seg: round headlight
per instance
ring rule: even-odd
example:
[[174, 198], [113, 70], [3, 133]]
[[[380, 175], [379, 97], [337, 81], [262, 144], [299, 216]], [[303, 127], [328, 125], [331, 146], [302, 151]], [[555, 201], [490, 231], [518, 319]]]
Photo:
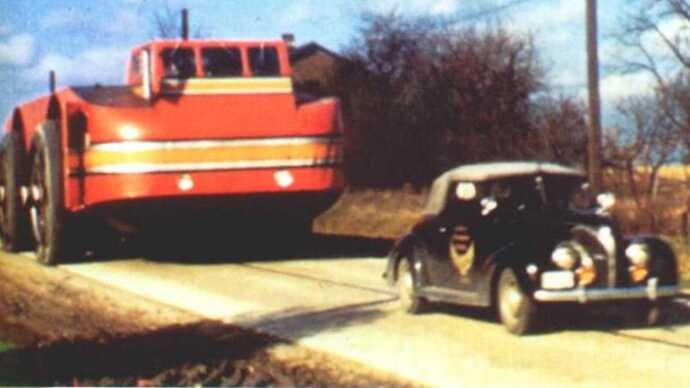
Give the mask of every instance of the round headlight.
[[649, 248], [645, 244], [641, 243], [632, 243], [626, 248], [625, 253], [627, 257], [633, 265], [646, 265], [650, 258], [649, 252]]
[[572, 247], [564, 244], [556, 247], [552, 253], [551, 258], [555, 265], [562, 269], [569, 270], [573, 269], [578, 260], [579, 256], [576, 250]]

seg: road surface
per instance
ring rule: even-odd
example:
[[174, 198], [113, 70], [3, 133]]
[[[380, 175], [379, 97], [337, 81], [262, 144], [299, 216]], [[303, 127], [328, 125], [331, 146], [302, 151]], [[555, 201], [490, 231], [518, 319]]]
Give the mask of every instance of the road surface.
[[100, 260], [58, 266], [59, 270], [65, 270], [164, 304], [175, 306], [203, 316], [264, 331], [322, 351], [331, 352], [427, 385], [458, 386], [589, 386], [593, 387], [690, 386], [690, 305], [685, 298], [674, 302], [672, 323], [656, 328], [632, 327], [606, 311], [582, 314], [575, 312], [550, 317], [553, 322], [544, 333], [523, 337], [511, 336], [485, 310], [441, 306], [427, 314], [411, 316], [398, 311], [394, 294], [386, 287], [381, 275], [385, 265], [384, 257], [351, 252], [336, 245], [302, 255], [249, 255], [246, 259], [216, 255], [211, 259], [186, 255], [182, 259], [174, 254]]

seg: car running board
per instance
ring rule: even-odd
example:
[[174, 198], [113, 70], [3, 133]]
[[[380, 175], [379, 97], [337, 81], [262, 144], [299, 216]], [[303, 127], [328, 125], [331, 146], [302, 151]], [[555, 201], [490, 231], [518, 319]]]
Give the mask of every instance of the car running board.
[[426, 298], [431, 301], [436, 302], [458, 303], [468, 305], [482, 307], [488, 307], [488, 305], [480, 298], [478, 293], [469, 291], [465, 291], [433, 286], [425, 286], [418, 291], [419, 296]]

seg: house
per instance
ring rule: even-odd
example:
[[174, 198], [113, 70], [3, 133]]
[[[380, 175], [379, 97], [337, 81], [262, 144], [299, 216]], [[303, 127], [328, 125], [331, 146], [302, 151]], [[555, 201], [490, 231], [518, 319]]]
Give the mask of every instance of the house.
[[291, 34], [284, 34], [283, 38], [288, 44], [290, 48], [290, 59], [292, 67], [292, 76], [294, 85], [296, 90], [302, 92], [317, 95], [330, 95], [337, 94], [336, 83], [338, 77], [344, 66], [350, 62], [347, 59], [315, 42], [311, 42], [298, 46], [294, 46], [294, 36]]

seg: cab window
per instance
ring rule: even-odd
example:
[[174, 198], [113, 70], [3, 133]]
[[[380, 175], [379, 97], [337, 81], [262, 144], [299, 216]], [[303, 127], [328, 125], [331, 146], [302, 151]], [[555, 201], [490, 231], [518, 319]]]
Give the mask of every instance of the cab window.
[[208, 48], [202, 50], [202, 60], [204, 72], [207, 77], [223, 77], [242, 76], [242, 60], [240, 50], [237, 48]]
[[142, 77], [141, 70], [141, 66], [140, 55], [142, 55], [138, 52], [133, 54], [132, 55], [130, 59], [130, 68], [129, 72], [132, 78], [136, 80], [138, 80]]
[[164, 68], [164, 76], [167, 78], [191, 78], [195, 76], [196, 68], [193, 49], [189, 48], [179, 48], [175, 49], [169, 48], [171, 49], [164, 49], [161, 54]]
[[249, 62], [251, 71], [254, 76], [264, 77], [277, 76], [280, 74], [280, 69], [277, 49], [274, 47], [252, 47], [248, 49]]

